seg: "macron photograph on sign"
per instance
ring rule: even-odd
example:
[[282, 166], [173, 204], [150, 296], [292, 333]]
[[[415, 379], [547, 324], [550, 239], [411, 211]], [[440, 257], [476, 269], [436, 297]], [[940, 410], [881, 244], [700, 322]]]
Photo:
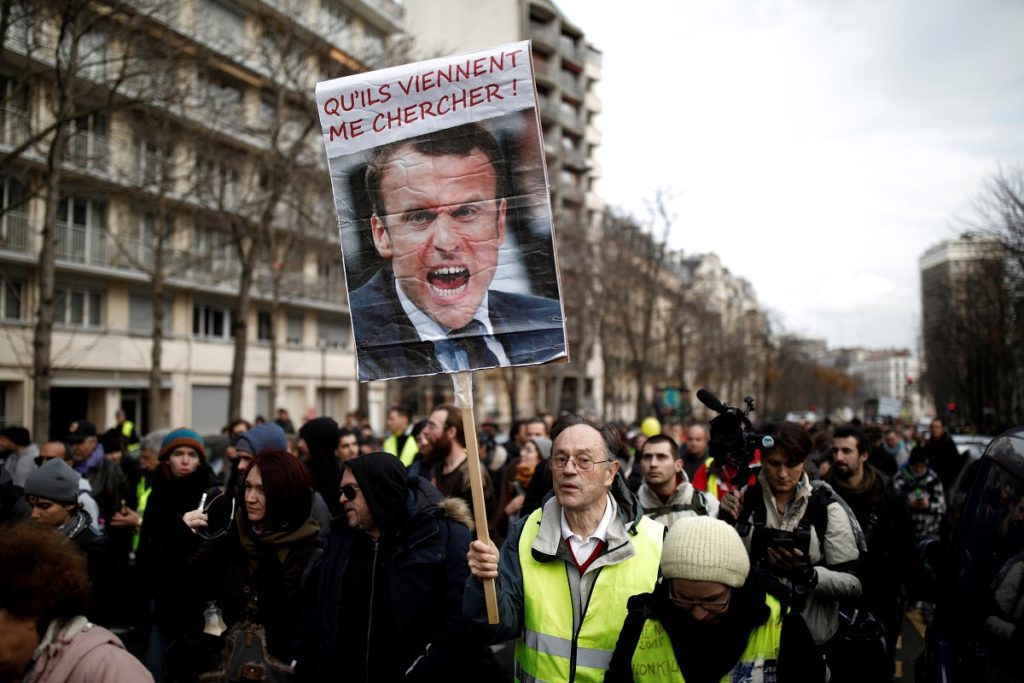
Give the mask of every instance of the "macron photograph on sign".
[[568, 360], [544, 154], [528, 41], [483, 51], [410, 64], [319, 83], [316, 92], [338, 220], [360, 382]]

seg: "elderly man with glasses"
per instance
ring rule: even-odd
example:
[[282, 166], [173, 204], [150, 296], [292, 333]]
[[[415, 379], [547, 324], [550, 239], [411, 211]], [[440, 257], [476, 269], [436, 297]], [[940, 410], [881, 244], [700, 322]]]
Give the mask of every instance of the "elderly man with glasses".
[[757, 574], [751, 574], [749, 557], [737, 532], [725, 522], [707, 517], [689, 517], [673, 523], [665, 540], [661, 561], [662, 579], [653, 592], [631, 597], [629, 609], [605, 682], [617, 683], [621, 681], [797, 681], [813, 683], [825, 680], [825, 667], [802, 617], [764, 585]]
[[515, 676], [518, 681], [602, 681], [626, 615], [628, 597], [653, 590], [657, 578], [665, 527], [645, 516], [619, 475], [619, 462], [613, 457], [619, 443], [614, 431], [577, 416], [566, 416], [554, 425], [551, 467], [554, 494], [543, 506], [515, 525], [499, 552], [493, 543], [473, 542], [467, 557], [473, 578], [467, 581], [463, 610], [477, 621], [486, 621], [481, 579], [496, 578], [501, 623], [488, 630], [492, 643], [516, 638]]

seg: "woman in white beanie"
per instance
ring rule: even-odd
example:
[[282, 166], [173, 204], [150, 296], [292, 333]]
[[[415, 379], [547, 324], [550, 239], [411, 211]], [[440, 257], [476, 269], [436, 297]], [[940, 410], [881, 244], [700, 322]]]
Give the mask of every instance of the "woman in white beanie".
[[747, 551], [735, 530], [724, 522], [704, 516], [680, 519], [670, 528], [664, 543], [661, 564], [662, 579], [653, 592], [632, 597], [629, 602], [629, 612], [604, 681], [685, 681], [689, 683], [714, 683], [733, 680], [813, 683], [825, 680], [825, 667], [801, 616], [767, 590], [751, 573]]

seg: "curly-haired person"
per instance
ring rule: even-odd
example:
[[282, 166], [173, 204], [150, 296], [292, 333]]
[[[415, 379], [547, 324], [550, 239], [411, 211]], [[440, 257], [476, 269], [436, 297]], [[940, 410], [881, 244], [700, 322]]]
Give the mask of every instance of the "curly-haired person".
[[95, 681], [118, 683], [151, 682], [152, 677], [142, 664], [126, 651], [118, 637], [106, 629], [91, 623], [82, 615], [89, 605], [90, 591], [85, 558], [51, 529], [22, 524], [6, 529], [0, 537], [0, 681], [14, 681], [58, 683], [85, 683]]

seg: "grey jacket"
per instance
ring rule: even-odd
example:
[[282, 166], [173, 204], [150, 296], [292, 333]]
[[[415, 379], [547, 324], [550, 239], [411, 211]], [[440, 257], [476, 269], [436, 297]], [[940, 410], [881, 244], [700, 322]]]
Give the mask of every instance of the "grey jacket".
[[718, 518], [719, 502], [712, 496], [695, 489], [683, 472], [683, 480], [677, 487], [668, 501], [663, 503], [645, 482], [639, 487], [637, 495], [645, 514], [667, 526], [671, 525], [680, 518], [698, 516], [697, 507], [705, 507], [707, 516]]
[[[855, 519], [836, 497], [827, 507], [827, 523], [823, 546], [819, 542], [817, 534], [812, 531], [810, 538], [810, 560], [816, 571], [818, 579], [817, 585], [809, 595], [802, 614], [816, 643], [820, 645], [831, 639], [838, 629], [839, 600], [859, 597], [862, 591], [861, 582], [855, 574], [834, 567], [848, 567], [856, 563], [859, 557], [857, 535], [861, 533]], [[762, 471], [759, 477], [767, 515], [766, 528], [794, 531], [806, 511], [812, 490], [811, 484], [806, 474], [802, 475], [795, 494], [784, 515], [779, 514], [769, 486]], [[753, 534], [752, 530], [742, 539], [749, 553]]]
[[[532, 547], [533, 557], [542, 562], [560, 561], [566, 564], [569, 587], [574, 608], [573, 631], [578, 629], [600, 568], [625, 562], [636, 554], [630, 539], [642, 517], [642, 510], [633, 494], [629, 491], [621, 477], [617, 475], [609, 496], [609, 504], [613, 506], [613, 517], [607, 533], [607, 550], [590, 565], [582, 576], [569, 555], [561, 536], [561, 508], [552, 494], [543, 506], [539, 530]], [[520, 636], [523, 630], [524, 612], [523, 577], [519, 554], [519, 541], [529, 517], [516, 522], [501, 548], [499, 560], [499, 574], [496, 584], [500, 624], [488, 626], [491, 643], [500, 643]], [[482, 624], [487, 624], [486, 608], [481, 582], [470, 576], [467, 580], [463, 600], [463, 612], [466, 617]]]

